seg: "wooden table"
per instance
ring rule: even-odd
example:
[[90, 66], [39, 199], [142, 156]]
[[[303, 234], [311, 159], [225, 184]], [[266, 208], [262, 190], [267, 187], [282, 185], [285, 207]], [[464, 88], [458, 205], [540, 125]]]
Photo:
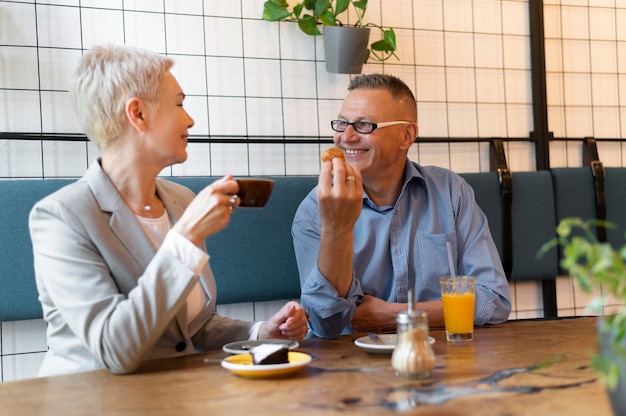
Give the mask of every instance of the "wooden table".
[[610, 405], [604, 387], [588, 366], [590, 357], [596, 349], [595, 318], [579, 318], [541, 321], [517, 321], [476, 329], [474, 342], [457, 345], [446, 342], [443, 330], [432, 331], [437, 365], [430, 379], [423, 381], [408, 380], [395, 375], [388, 358], [370, 355], [352, 344], [357, 334], [330, 341], [314, 339], [302, 341], [298, 349], [311, 355], [314, 359], [309, 366], [290, 376], [277, 379], [249, 379], [231, 374], [220, 366], [219, 360], [227, 355], [220, 351], [180, 358], [146, 362], [136, 374], [120, 376], [101, 371], [5, 383], [0, 385], [0, 413], [10, 415], [237, 415], [305, 415], [368, 414], [467, 415], [611, 415]]

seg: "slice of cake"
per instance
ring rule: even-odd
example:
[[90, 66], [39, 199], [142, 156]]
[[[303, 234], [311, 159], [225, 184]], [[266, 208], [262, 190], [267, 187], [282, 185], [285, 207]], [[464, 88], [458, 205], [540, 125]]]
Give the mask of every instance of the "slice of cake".
[[288, 346], [277, 344], [262, 344], [252, 348], [250, 352], [253, 359], [253, 364], [256, 365], [281, 364], [289, 363], [288, 356]]

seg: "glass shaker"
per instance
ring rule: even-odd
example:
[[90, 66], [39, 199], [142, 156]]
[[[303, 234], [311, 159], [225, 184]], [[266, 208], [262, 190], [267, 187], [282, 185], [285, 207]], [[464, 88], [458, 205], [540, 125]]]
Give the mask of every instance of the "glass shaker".
[[429, 376], [430, 372], [435, 367], [435, 355], [431, 346], [428, 340], [428, 324], [426, 311], [413, 311], [410, 307], [408, 312], [399, 312], [396, 319], [397, 325], [397, 329], [398, 341], [392, 355], [392, 366], [398, 375], [408, 378], [424, 378]]

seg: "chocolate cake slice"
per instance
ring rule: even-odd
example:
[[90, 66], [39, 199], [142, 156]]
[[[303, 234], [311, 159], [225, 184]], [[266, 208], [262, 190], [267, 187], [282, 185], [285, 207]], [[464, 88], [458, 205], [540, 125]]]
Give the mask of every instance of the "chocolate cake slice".
[[287, 346], [278, 344], [261, 344], [251, 349], [250, 353], [251, 353], [254, 365], [283, 364], [288, 363], [288, 352], [289, 350]]

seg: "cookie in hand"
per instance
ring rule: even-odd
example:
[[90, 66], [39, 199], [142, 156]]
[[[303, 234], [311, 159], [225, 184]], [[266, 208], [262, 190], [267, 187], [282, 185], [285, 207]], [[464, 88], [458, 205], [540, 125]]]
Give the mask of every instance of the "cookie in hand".
[[342, 159], [340, 160], [345, 161], [345, 156], [343, 152], [338, 148], [337, 147], [333, 147], [327, 149], [322, 152], [321, 157], [322, 161], [325, 162], [329, 161], [336, 157]]

